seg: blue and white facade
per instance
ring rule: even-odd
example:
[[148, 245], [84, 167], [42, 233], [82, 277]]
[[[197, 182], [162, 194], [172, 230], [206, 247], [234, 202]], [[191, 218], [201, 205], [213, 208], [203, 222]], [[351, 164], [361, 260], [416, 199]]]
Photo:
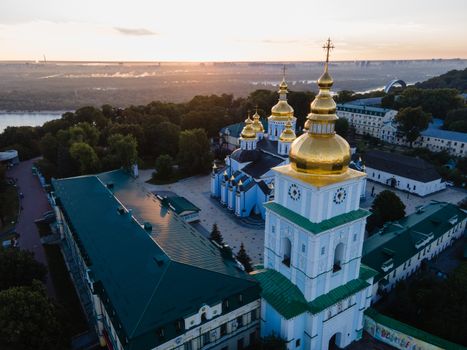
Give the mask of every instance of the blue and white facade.
[[[294, 223], [289, 217], [282, 216], [275, 211], [267, 209], [266, 214], [264, 268], [278, 271], [300, 290], [308, 303], [352, 281], [359, 280], [361, 254], [363, 245], [366, 216], [315, 234]], [[371, 280], [367, 287], [315, 314], [307, 312], [288, 320], [284, 317], [263, 299], [262, 304], [262, 337], [273, 333], [278, 334], [287, 341], [294, 340], [292, 344], [288, 344], [288, 349], [327, 349], [330, 339], [335, 335], [336, 345], [342, 348], [361, 337], [363, 326], [363, 311], [371, 304]], [[364, 176], [355, 177], [346, 181], [334, 183], [321, 188], [275, 171], [275, 193], [274, 202], [290, 210], [313, 223], [319, 223], [359, 209], [360, 196], [365, 180]], [[338, 197], [344, 199], [334, 200]]]
[[214, 166], [211, 175], [211, 196], [219, 200], [222, 205], [239, 217], [247, 217], [251, 215], [260, 215], [264, 220], [265, 214], [264, 203], [273, 199], [274, 195], [273, 173], [270, 168], [288, 163], [288, 156], [291, 142], [295, 139], [295, 131], [296, 119], [293, 115], [293, 109], [287, 102], [286, 96], [287, 92], [287, 86], [284, 79], [280, 85], [278, 103], [271, 109], [271, 115], [268, 119], [267, 127], [268, 133], [264, 133], [258, 113], [254, 115], [255, 122], [251, 121], [250, 116], [245, 122], [245, 126], [238, 140], [239, 147], [231, 155], [226, 157], [224, 166], [219, 168]]

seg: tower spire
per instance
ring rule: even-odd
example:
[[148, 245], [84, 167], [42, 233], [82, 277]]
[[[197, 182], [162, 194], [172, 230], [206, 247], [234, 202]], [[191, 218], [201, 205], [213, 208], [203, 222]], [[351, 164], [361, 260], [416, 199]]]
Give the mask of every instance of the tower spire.
[[326, 51], [326, 55], [325, 68], [326, 72], [328, 70], [329, 58], [330, 51], [334, 48], [334, 45], [332, 43], [330, 38], [328, 37], [327, 41], [326, 42], [323, 46], [323, 50], [324, 48]]

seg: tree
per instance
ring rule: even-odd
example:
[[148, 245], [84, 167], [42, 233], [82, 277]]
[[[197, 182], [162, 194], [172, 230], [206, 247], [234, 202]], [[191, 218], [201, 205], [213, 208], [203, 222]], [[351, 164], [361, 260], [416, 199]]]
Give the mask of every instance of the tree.
[[0, 248], [0, 291], [11, 287], [24, 286], [30, 286], [33, 280], [45, 281], [47, 270], [45, 266], [34, 259], [34, 254], [29, 251], [16, 249]]
[[42, 156], [54, 164], [58, 163], [57, 162], [58, 143], [57, 138], [50, 133], [47, 133], [40, 141], [40, 148]]
[[222, 235], [218, 228], [217, 224], [215, 223], [214, 222], [210, 235], [209, 239], [216, 242], [220, 245], [222, 245], [224, 244]]
[[132, 165], [136, 162], [138, 157], [137, 148], [137, 142], [133, 135], [128, 135], [124, 136], [120, 134], [115, 134], [108, 137], [108, 142], [110, 149], [111, 153], [118, 159], [121, 166], [126, 169], [130, 169]]
[[85, 142], [92, 146], [96, 146], [99, 140], [100, 133], [98, 129], [86, 122], [83, 122], [69, 128], [69, 130], [71, 143], [78, 142]]
[[94, 150], [91, 146], [86, 143], [82, 142], [77, 142], [72, 144], [69, 150], [71, 157], [75, 160], [79, 162], [80, 166], [80, 174], [86, 174], [91, 173], [96, 171], [98, 167], [98, 158]]
[[443, 128], [445, 129], [454, 131], [467, 133], [467, 108], [459, 108], [461, 109], [457, 109], [449, 111], [445, 120]]
[[155, 170], [156, 168], [157, 177], [160, 179], [166, 180], [170, 178], [172, 174], [172, 170], [173, 160], [171, 156], [166, 154], [162, 154], [156, 159]]
[[60, 350], [68, 348], [70, 342], [63, 326], [59, 319], [58, 311], [54, 304], [48, 300], [44, 288], [40, 282], [36, 281], [30, 286], [15, 287], [0, 291], [0, 342], [3, 350], [26, 350], [30, 349], [43, 350]]
[[178, 153], [179, 164], [182, 171], [189, 175], [207, 172], [211, 168], [212, 158], [210, 150], [210, 144], [205, 131], [202, 129], [195, 129], [191, 130], [185, 130], [180, 133], [179, 144], [179, 155]]
[[408, 107], [399, 111], [396, 116], [396, 120], [398, 124], [398, 130], [402, 132], [408, 143], [410, 143], [410, 147], [412, 147], [412, 143], [420, 136], [420, 132], [427, 128], [431, 120], [431, 116], [423, 111], [421, 107], [411, 108], [413, 107]]
[[180, 130], [179, 126], [170, 122], [165, 121], [160, 123], [155, 123], [151, 122], [144, 130], [145, 145], [146, 152], [153, 157], [163, 154], [167, 154], [175, 158], [178, 152]]
[[242, 242], [239, 250], [236, 256], [237, 260], [244, 266], [246, 272], [250, 272], [253, 271], [253, 268], [251, 264], [251, 259], [246, 252], [243, 242]]
[[344, 138], [345, 138], [348, 136], [349, 128], [349, 123], [347, 119], [345, 118], [340, 118], [336, 120], [335, 126], [335, 130], [337, 134]]
[[382, 227], [386, 222], [391, 221], [399, 220], [405, 216], [405, 205], [396, 194], [392, 191], [388, 190], [384, 190], [377, 195], [373, 201], [371, 209], [372, 215], [368, 218], [367, 223], [367, 231], [371, 233], [374, 229]]

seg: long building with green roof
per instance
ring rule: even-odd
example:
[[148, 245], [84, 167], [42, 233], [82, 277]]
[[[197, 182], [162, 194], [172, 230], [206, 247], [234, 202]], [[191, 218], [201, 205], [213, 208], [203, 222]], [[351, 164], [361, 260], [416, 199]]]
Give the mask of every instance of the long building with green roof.
[[449, 203], [433, 201], [419, 208], [416, 212], [398, 221], [386, 224], [381, 230], [364, 241], [362, 262], [378, 272], [374, 279], [373, 290], [373, 301], [378, 300], [382, 294], [391, 290], [399, 280], [405, 279], [416, 271], [424, 260], [429, 260], [436, 256], [464, 233], [467, 220], [467, 214], [457, 206]]
[[153, 195], [148, 193], [123, 171], [114, 171], [108, 173], [57, 180], [52, 180], [53, 192], [66, 261], [78, 290], [84, 307], [101, 340], [102, 345], [107, 344], [110, 349], [140, 350], [153, 349], [185, 349], [234, 348], [240, 343], [246, 346], [256, 338], [259, 313], [259, 284], [243, 270], [228, 248], [217, 246], [185, 222], [172, 210], [163, 204]]

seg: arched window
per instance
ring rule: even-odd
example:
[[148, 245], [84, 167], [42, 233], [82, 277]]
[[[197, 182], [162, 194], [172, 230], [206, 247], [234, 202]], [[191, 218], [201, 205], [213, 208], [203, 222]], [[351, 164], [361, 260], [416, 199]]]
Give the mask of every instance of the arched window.
[[343, 243], [339, 243], [336, 247], [335, 250], [334, 255], [333, 272], [337, 272], [337, 271], [341, 270], [341, 266], [343, 257], [344, 249], [344, 245]]
[[287, 238], [283, 238], [282, 240], [283, 258], [283, 259], [282, 263], [287, 266], [290, 267], [291, 259], [291, 241]]

